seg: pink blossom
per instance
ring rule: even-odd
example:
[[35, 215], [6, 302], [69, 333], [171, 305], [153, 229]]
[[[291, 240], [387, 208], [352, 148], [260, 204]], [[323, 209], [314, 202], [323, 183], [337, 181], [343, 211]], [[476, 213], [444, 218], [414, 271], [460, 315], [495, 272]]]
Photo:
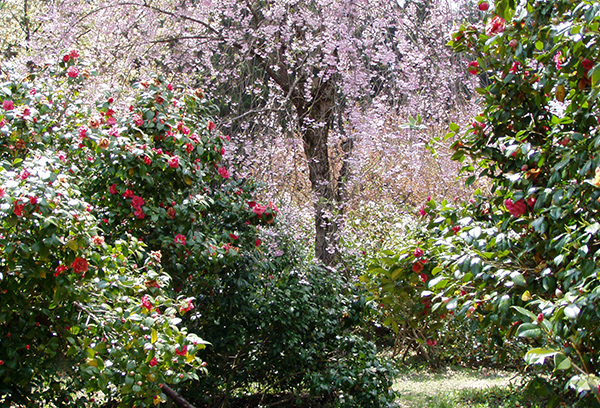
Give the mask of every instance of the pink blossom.
[[187, 299], [187, 305], [185, 306], [181, 305], [179, 308], [179, 312], [182, 314], [184, 314], [189, 311], [195, 308], [192, 302], [192, 299]]
[[526, 213], [527, 210], [525, 202], [523, 199], [517, 200], [519, 201], [512, 203], [514, 202], [510, 199], [506, 199], [505, 201], [505, 205], [507, 209], [511, 215], [518, 218], [519, 217]]
[[81, 126], [78, 130], [79, 139], [82, 140], [86, 138], [87, 138], [87, 134], [88, 128], [85, 126]]
[[144, 123], [143, 116], [142, 118], [141, 114], [135, 114], [133, 117], [134, 122], [136, 125], [137, 126], [142, 126]]
[[69, 57], [73, 59], [77, 59], [79, 56], [79, 54], [77, 50], [71, 50], [68, 55], [69, 55]]
[[259, 247], [262, 241], [261, 240], [257, 238], [255, 242], [255, 246], [258, 247]]
[[562, 55], [562, 51], [559, 51], [558, 53], [554, 55], [553, 59], [555, 63], [555, 66], [556, 70], [560, 70], [561, 68], [561, 66], [564, 61], [564, 59]]
[[14, 102], [11, 100], [4, 100], [3, 103], [3, 109], [7, 111], [13, 110], [14, 108]]
[[167, 88], [169, 91], [173, 91], [173, 86], [170, 82], [167, 86]]
[[419, 209], [419, 213], [421, 216], [425, 216], [427, 214], [425, 210], [425, 205], [424, 205]]
[[184, 235], [178, 234], [175, 237], [174, 242], [177, 244], [186, 245], [186, 238]]
[[230, 177], [230, 175], [228, 171], [225, 167], [220, 167], [218, 170], [219, 175], [226, 179]]
[[18, 179], [19, 177], [22, 180], [26, 180], [31, 174], [26, 168], [19, 173]]
[[0, 198], [1, 198], [5, 197], [6, 193], [6, 189], [5, 188], [0, 186]]
[[75, 66], [70, 66], [67, 70], [67, 74], [70, 78], [74, 78], [78, 77], [79, 73], [79, 71], [77, 67]]
[[[117, 138], [120, 137], [120, 133], [117, 127], [115, 126], [114, 126], [109, 130], [108, 134], [113, 137]], [[109, 120], [114, 120], [116, 124], [116, 120], [114, 118], [110, 117]]]
[[[109, 117], [107, 117], [106, 121], [107, 125], [109, 125], [111, 126], [116, 124], [117, 122], [116, 118], [115, 118], [111, 116]], [[118, 137], [118, 136], [119, 135], [115, 136]]]
[[144, 199], [142, 197], [138, 196], [133, 196], [132, 198], [131, 205], [133, 208], [139, 210], [145, 203]]
[[265, 211], [266, 211], [267, 207], [260, 204], [256, 204], [252, 209], [254, 213], [259, 217], [257, 218], [261, 218]]
[[215, 123], [211, 121], [209, 121], [207, 127], [208, 130], [211, 131], [215, 129], [216, 127]]
[[181, 131], [184, 135], [186, 135], [190, 134], [190, 129], [188, 127], [184, 126], [182, 126]]
[[141, 209], [137, 209], [134, 213], [135, 217], [139, 219], [144, 219], [146, 215]]
[[179, 165], [179, 156], [174, 156], [168, 159], [168, 163], [169, 167], [173, 168], [177, 168]]
[[517, 72], [520, 65], [520, 63], [519, 61], [515, 61], [509, 71], [510, 73], [515, 74]]
[[422, 249], [418, 248], [416, 248], [413, 253], [413, 255], [415, 258], [419, 258], [419, 257], [423, 256], [424, 253]]
[[429, 339], [425, 342], [430, 346], [434, 346], [438, 343], [437, 342], [436, 340], [431, 340]]
[[505, 28], [505, 23], [506, 23], [504, 19], [498, 16], [494, 16], [486, 25], [485, 29], [487, 37], [488, 36], [498, 34], [503, 32]]
[[191, 143], [186, 143], [185, 148], [185, 149], [188, 154], [192, 152], [194, 148], [193, 144]]
[[200, 143], [200, 139], [199, 137], [196, 133], [192, 133], [192, 134], [188, 136], [191, 141], [197, 144], [198, 143]]
[[149, 313], [151, 311], [153, 307], [151, 303], [148, 295], [144, 295], [142, 298], [142, 302], [141, 306], [147, 309]]

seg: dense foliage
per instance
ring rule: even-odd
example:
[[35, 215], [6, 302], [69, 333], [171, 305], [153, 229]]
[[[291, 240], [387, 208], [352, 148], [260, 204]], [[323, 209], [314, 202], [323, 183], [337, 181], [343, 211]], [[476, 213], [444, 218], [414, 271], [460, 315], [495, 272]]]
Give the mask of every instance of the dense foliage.
[[235, 177], [221, 160], [228, 137], [217, 133], [209, 115], [217, 112], [201, 91], [177, 89], [157, 76], [134, 86], [134, 95], [118, 102], [108, 93], [95, 102], [79, 92], [91, 73], [73, 50], [58, 65], [24, 77], [14, 76], [2, 84], [1, 148], [2, 170], [0, 305], [0, 371], [2, 402], [26, 405], [83, 406], [90, 403], [113, 402], [125, 406], [151, 406], [167, 400], [162, 384], [172, 384], [192, 400], [219, 407], [254, 388], [258, 395], [281, 393], [298, 396], [304, 393], [337, 406], [390, 406], [395, 396], [390, 390], [393, 368], [378, 359], [374, 345], [353, 333], [367, 312], [364, 299], [336, 275], [307, 261], [303, 247], [282, 233], [268, 232], [279, 213], [275, 204], [254, 199], [252, 181]]
[[[483, 25], [461, 26], [449, 43], [456, 51], [474, 55], [468, 69], [488, 85], [478, 89], [485, 107], [470, 127], [461, 131], [457, 125], [451, 125], [450, 137], [457, 135], [454, 158], [464, 163], [463, 171], [472, 174], [467, 183], [483, 178], [490, 180], [489, 190], [477, 191], [471, 203], [461, 207], [430, 201], [419, 210], [423, 219], [420, 246], [428, 258], [436, 261], [421, 296], [432, 304], [431, 310], [452, 311], [471, 320], [478, 330], [484, 329], [500, 350], [506, 351], [505, 342], [517, 339], [530, 350], [524, 355], [526, 364], [535, 365], [553, 360], [550, 379], [539, 377], [530, 387], [541, 395], [552, 395], [550, 406], [558, 406], [563, 387], [573, 389], [585, 406], [595, 405], [599, 397], [598, 336], [598, 233], [600, 226], [596, 219], [600, 204], [599, 160], [596, 151], [600, 145], [598, 104], [600, 69], [597, 43], [600, 12], [596, 2], [582, 1], [509, 2], [500, 0], [494, 7], [483, 1], [479, 9], [487, 11]], [[390, 271], [388, 279], [405, 272]]]

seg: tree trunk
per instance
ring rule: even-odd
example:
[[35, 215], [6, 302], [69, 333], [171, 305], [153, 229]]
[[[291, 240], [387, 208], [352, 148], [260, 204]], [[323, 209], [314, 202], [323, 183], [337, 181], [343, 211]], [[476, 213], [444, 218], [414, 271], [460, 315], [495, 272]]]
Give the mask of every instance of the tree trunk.
[[329, 160], [328, 138], [329, 128], [333, 118], [335, 102], [335, 81], [333, 77], [326, 81], [320, 81], [312, 87], [312, 99], [309, 105], [296, 106], [299, 119], [299, 125], [309, 169], [309, 178], [314, 196], [315, 226], [315, 257], [328, 266], [332, 266], [339, 260], [339, 228], [338, 217], [340, 208]]

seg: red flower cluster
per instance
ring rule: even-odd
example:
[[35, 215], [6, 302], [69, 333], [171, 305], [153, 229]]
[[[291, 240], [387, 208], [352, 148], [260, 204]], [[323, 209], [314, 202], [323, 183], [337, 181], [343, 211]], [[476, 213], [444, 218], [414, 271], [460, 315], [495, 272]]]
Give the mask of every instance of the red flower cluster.
[[511, 215], [518, 218], [526, 213], [527, 209], [525, 202], [525, 200], [521, 199], [516, 202], [514, 202], [510, 199], [506, 199], [505, 201], [505, 205], [507, 209]]

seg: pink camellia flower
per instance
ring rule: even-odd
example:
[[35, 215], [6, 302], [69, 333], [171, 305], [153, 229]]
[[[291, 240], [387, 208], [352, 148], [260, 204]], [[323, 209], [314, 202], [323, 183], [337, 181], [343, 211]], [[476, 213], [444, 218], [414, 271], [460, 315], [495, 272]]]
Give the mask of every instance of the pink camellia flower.
[[216, 127], [215, 123], [211, 121], [209, 121], [207, 127], [209, 131], [211, 131], [215, 129]]
[[421, 216], [425, 216], [427, 214], [425, 210], [425, 205], [424, 205], [419, 209], [419, 213]]
[[22, 180], [26, 180], [31, 174], [27, 169], [25, 169], [20, 172], [18, 177]]
[[88, 128], [85, 126], [81, 126], [78, 130], [79, 139], [82, 140], [86, 138], [87, 138], [87, 134]]
[[555, 63], [555, 66], [556, 70], [560, 70], [563, 62], [564, 62], [564, 59], [562, 55], [562, 51], [559, 51], [558, 53], [554, 55], [553, 59]]
[[521, 199], [516, 202], [514, 202], [510, 199], [506, 199], [505, 201], [505, 205], [507, 209], [511, 215], [518, 218], [519, 217], [526, 213], [527, 209], [526, 207], [525, 200]]
[[169, 91], [173, 91], [173, 86], [170, 82], [167, 86], [167, 88]]
[[509, 43], [509, 47], [513, 48], [513, 50], [515, 50], [518, 44], [516, 40], [517, 39], [512, 39]]
[[426, 283], [428, 279], [428, 276], [424, 273], [421, 272], [419, 276], [420, 276], [421, 281], [424, 283]]
[[188, 127], [184, 126], [182, 126], [181, 131], [184, 135], [189, 135], [190, 133], [190, 129]]
[[135, 114], [133, 117], [134, 122], [136, 125], [137, 126], [142, 126], [144, 123], [143, 116], [142, 118], [141, 114]]
[[158, 363], [156, 357], [155, 357], [151, 359], [148, 364], [151, 367], [155, 367]]
[[135, 209], [139, 210], [145, 203], [144, 199], [142, 197], [138, 196], [133, 196], [132, 199], [131, 206]]
[[79, 56], [79, 52], [76, 50], [71, 50], [68, 55], [69, 55], [69, 57], [73, 59], [77, 59]]
[[[120, 137], [120, 133], [117, 127], [115, 126], [114, 126], [109, 130], [108, 134], [113, 137], [117, 138]], [[113, 120], [116, 124], [116, 120], [112, 117], [108, 119], [111, 120]]]
[[168, 159], [168, 163], [169, 167], [173, 168], [177, 168], [179, 165], [179, 156], [174, 156]]
[[60, 151], [56, 153], [57, 157], [61, 162], [65, 163], [67, 162], [67, 158], [66, 153]]
[[520, 65], [520, 63], [519, 61], [515, 61], [509, 71], [510, 73], [515, 74], [517, 72]]
[[112, 184], [109, 188], [109, 193], [115, 195], [113, 194], [117, 194], [117, 188], [116, 184]]
[[134, 194], [132, 190], [128, 189], [126, 189], [122, 196], [126, 199], [127, 198], [133, 198], [134, 196]]
[[178, 234], [175, 237], [174, 242], [177, 244], [186, 245], [186, 238], [184, 235]]
[[70, 66], [67, 70], [67, 74], [70, 78], [74, 78], [78, 77], [79, 73], [79, 71], [77, 67], [75, 66]]
[[413, 253], [413, 255], [416, 259], [417, 258], [421, 257], [424, 253], [422, 249], [418, 248], [416, 248]]
[[134, 213], [135, 217], [139, 219], [144, 219], [146, 215], [141, 209], [137, 209]]
[[111, 126], [116, 124], [117, 122], [116, 118], [115, 118], [111, 116], [106, 119], [106, 123]]
[[97, 236], [92, 237], [92, 243], [96, 246], [100, 246], [104, 245], [105, 241], [104, 237], [96, 235]]
[[147, 309], [149, 313], [151, 311], [153, 307], [151, 303], [148, 295], [144, 295], [142, 298], [142, 302], [141, 306]]
[[487, 37], [488, 36], [489, 36], [501, 33], [504, 31], [506, 21], [502, 18], [496, 15], [487, 23], [485, 29]]
[[489, 8], [489, 3], [484, 1], [485, 2], [481, 2], [478, 6], [478, 9], [481, 11], [487, 11]]
[[187, 347], [185, 344], [181, 349], [179, 348], [176, 349], [176, 354], [180, 356], [185, 356], [187, 353]]
[[179, 308], [179, 312], [182, 314], [184, 314], [189, 311], [195, 308], [192, 302], [192, 299], [187, 299], [187, 305], [181, 305]]
[[470, 61], [468, 65], [468, 72], [473, 75], [476, 75], [479, 71], [479, 63], [476, 61]]
[[219, 169], [218, 167], [218, 172], [222, 177], [226, 179], [230, 177], [230, 175], [228, 171], [225, 167], [220, 167]]
[[14, 109], [14, 102], [11, 100], [4, 100], [2, 105], [4, 110], [9, 111]]
[[5, 188], [0, 186], [0, 198], [1, 198], [5, 197], [6, 193], [6, 189]]
[[438, 343], [437, 342], [436, 340], [431, 340], [429, 339], [425, 342], [430, 346], [434, 346]]
[[252, 209], [254, 213], [259, 217], [257, 218], [261, 218], [265, 211], [266, 211], [267, 207], [260, 204], [256, 204]]

